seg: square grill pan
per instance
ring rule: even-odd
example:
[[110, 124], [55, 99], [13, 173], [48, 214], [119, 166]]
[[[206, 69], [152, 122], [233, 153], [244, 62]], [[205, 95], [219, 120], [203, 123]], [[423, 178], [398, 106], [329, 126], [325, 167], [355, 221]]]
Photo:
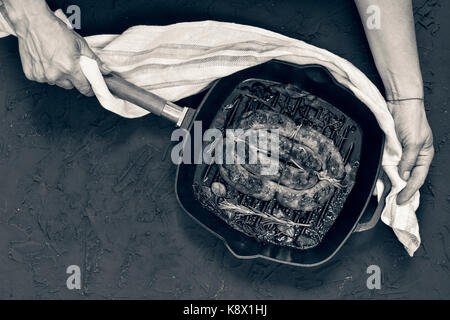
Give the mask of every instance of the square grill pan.
[[[302, 250], [259, 241], [229, 226], [225, 221], [206, 209], [196, 200], [192, 185], [185, 182], [193, 181], [197, 184], [210, 184], [219, 179], [216, 165], [202, 165], [182, 164], [178, 167], [176, 189], [178, 199], [181, 205], [195, 220], [224, 241], [226, 245], [235, 256], [241, 258], [262, 258], [300, 266], [315, 266], [329, 260], [340, 248], [356, 227], [370, 200], [381, 166], [381, 158], [384, 142], [383, 134], [370, 110], [346, 88], [337, 83], [324, 67], [315, 65], [300, 66], [277, 61], [272, 61], [244, 70], [222, 79], [215, 83], [197, 111], [197, 119], [202, 119], [202, 127], [204, 131], [210, 127], [216, 114], [212, 110], [217, 111], [217, 103], [223, 107], [231, 105], [226, 127], [247, 110], [262, 108], [276, 109], [296, 122], [313, 127], [332, 139], [346, 162], [358, 167], [355, 183], [350, 193], [339, 207], [340, 213], [332, 225], [321, 226], [325, 217], [332, 209], [336, 195], [323, 207], [310, 213], [290, 211], [289, 215], [293, 221], [313, 223], [317, 228], [323, 228], [326, 232], [319, 245], [307, 250]], [[293, 97], [289, 90], [275, 94], [267, 92], [261, 84], [282, 84], [296, 87], [324, 100], [319, 104], [311, 104], [304, 98]], [[264, 203], [249, 196], [241, 195], [241, 202], [259, 209], [271, 210], [273, 203]], [[242, 87], [248, 88], [247, 95], [242, 93]], [[253, 224], [258, 224], [258, 219], [250, 218]], [[189, 130], [193, 133], [192, 126]]]

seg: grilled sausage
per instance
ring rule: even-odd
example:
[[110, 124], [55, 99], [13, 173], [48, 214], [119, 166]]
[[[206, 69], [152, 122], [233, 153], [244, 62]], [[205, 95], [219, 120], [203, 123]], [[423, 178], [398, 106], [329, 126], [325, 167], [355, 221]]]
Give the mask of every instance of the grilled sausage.
[[[250, 165], [248, 156], [244, 164], [225, 164], [219, 166], [219, 172], [223, 179], [239, 191], [264, 201], [268, 201], [275, 198], [281, 205], [294, 210], [310, 211], [322, 206], [331, 198], [339, 181], [344, 177], [345, 171], [342, 157], [330, 139], [311, 128], [297, 127], [293, 121], [284, 115], [268, 111], [254, 111], [243, 115], [234, 127], [246, 130], [250, 129], [257, 130], [262, 129], [269, 130], [278, 129], [280, 133], [279, 142], [279, 156], [282, 161], [278, 162], [278, 170], [270, 175], [263, 175], [263, 169], [268, 165], [258, 161]], [[250, 153], [251, 148], [247, 145], [246, 155]]]
[[221, 176], [227, 183], [243, 193], [264, 201], [268, 201], [275, 198], [281, 205], [294, 210], [310, 211], [322, 206], [330, 199], [334, 192], [334, 187], [329, 181], [323, 180], [317, 183], [309, 189], [297, 190], [278, 184], [271, 180], [256, 175], [246, 170], [242, 165], [238, 164], [228, 165], [224, 164], [219, 166], [219, 171]]
[[239, 191], [245, 194], [250, 195], [256, 198], [264, 201], [268, 201], [274, 198], [277, 190], [276, 186], [277, 187], [276, 183], [270, 180], [262, 178], [253, 174], [246, 170], [239, 164], [232, 164], [230, 165], [224, 164], [219, 166], [219, 171], [221, 176], [228, 184], [232, 186]]
[[[285, 138], [281, 143], [279, 159], [275, 159], [267, 156], [269, 150], [261, 150], [261, 145], [256, 148], [251, 148], [247, 142], [245, 146], [245, 158], [242, 164], [243, 168], [255, 175], [267, 179], [271, 180], [291, 188], [298, 190], [308, 189], [314, 186], [318, 181], [318, 173], [310, 168], [321, 169], [321, 161], [314, 157], [312, 150], [306, 151], [307, 147], [303, 147]], [[268, 172], [269, 166], [274, 172]], [[261, 157], [266, 158], [263, 164]], [[290, 150], [293, 156], [289, 155]], [[255, 150], [263, 151], [261, 153]]]
[[[300, 143], [311, 150], [320, 157], [323, 166], [322, 169], [327, 171], [331, 178], [338, 179], [342, 179], [345, 173], [343, 160], [338, 150], [334, 145], [333, 141], [312, 128], [301, 127], [297, 127], [293, 121], [285, 115], [265, 110], [258, 110], [249, 112], [243, 115], [239, 122], [237, 122], [236, 127], [246, 130], [251, 129], [255, 130], [262, 129], [271, 130], [278, 129], [282, 138], [280, 136], [280, 141], [286, 138], [290, 138]], [[283, 143], [280, 143], [280, 155], [283, 148]], [[304, 158], [299, 154], [299, 160]], [[293, 149], [294, 153], [295, 156], [295, 149]]]

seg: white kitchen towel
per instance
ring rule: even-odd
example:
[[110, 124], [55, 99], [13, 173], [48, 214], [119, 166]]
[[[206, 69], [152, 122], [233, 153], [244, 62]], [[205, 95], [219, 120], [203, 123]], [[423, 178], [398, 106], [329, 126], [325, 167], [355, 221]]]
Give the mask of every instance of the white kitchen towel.
[[[99, 35], [86, 37], [88, 44], [107, 66], [131, 82], [168, 100], [175, 101], [199, 92], [206, 88], [215, 80], [243, 69], [275, 59], [302, 65], [307, 64], [318, 64], [327, 68], [337, 81], [351, 90], [374, 114], [386, 137], [382, 165], [392, 184], [392, 188], [386, 199], [386, 204], [381, 217], [383, 222], [390, 226], [411, 257], [420, 245], [419, 227], [415, 212], [419, 204], [419, 192], [406, 204], [400, 207], [396, 203], [397, 194], [407, 184], [398, 175], [398, 165], [401, 158], [402, 148], [395, 131], [394, 122], [384, 99], [378, 90], [365, 75], [348, 61], [328, 51], [276, 33], [259, 28], [243, 25], [212, 21], [181, 23], [165, 26], [134, 26], [120, 35]], [[81, 56], [80, 63], [83, 72], [91, 84], [96, 96], [103, 107], [124, 117], [133, 118], [145, 116], [148, 112], [130, 103], [114, 97], [108, 90], [95, 61]], [[57, 11], [56, 15], [68, 23], [61, 11]], [[378, 194], [382, 194], [380, 188], [381, 183], [377, 183]], [[6, 25], [0, 16], [0, 27]], [[5, 28], [0, 30], [7, 34], [11, 31]]]

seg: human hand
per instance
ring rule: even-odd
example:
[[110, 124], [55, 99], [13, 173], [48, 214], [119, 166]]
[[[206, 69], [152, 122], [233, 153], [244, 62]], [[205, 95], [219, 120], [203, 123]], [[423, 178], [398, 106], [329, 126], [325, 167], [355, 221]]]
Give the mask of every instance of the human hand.
[[433, 139], [432, 132], [427, 120], [423, 100], [408, 100], [389, 102], [388, 107], [394, 119], [396, 132], [399, 139], [403, 147], [403, 152], [399, 167], [399, 174], [407, 183], [406, 187], [400, 192], [397, 198], [397, 203], [401, 205], [408, 201], [424, 183], [432, 160], [434, 155]]
[[24, 73], [28, 79], [53, 85], [55, 84], [63, 88], [68, 89], [76, 88], [83, 94], [87, 96], [93, 96], [92, 88], [82, 72], [79, 63], [80, 57], [83, 55], [96, 60], [102, 73], [107, 74], [109, 71], [102, 63], [89, 47], [84, 39], [66, 25], [46, 6], [22, 12], [21, 18], [10, 19], [12, 23], [18, 38], [20, 56]]

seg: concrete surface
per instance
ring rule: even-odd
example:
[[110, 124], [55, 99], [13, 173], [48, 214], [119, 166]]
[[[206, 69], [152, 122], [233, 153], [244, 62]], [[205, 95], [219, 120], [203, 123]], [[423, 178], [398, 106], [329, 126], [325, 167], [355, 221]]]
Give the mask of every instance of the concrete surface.
[[[95, 99], [85, 98], [74, 92], [27, 81], [22, 72], [15, 38], [0, 39], [0, 299], [41, 298], [87, 299], [98, 298], [196, 298], [219, 299], [261, 298], [278, 299], [334, 298], [351, 299], [450, 298], [450, 189], [448, 164], [450, 159], [449, 91], [450, 59], [450, 1], [423, 0], [414, 2], [417, 34], [426, 89], [426, 106], [435, 137], [436, 156], [427, 181], [422, 190], [422, 200], [418, 215], [423, 243], [414, 258], [409, 258], [390, 229], [381, 223], [372, 231], [353, 235], [332, 262], [318, 268], [302, 269], [259, 260], [242, 261], [233, 257], [221, 243], [182, 212], [177, 203], [173, 189], [175, 168], [166, 156], [171, 129], [170, 123], [151, 116], [135, 120], [122, 119], [102, 109]], [[135, 24], [158, 24], [209, 19], [238, 22], [267, 28], [330, 50], [350, 60], [380, 86], [359, 18], [352, 1], [203, 0], [72, 1], [50, 1], [52, 8], [66, 8], [71, 4], [78, 4], [82, 11], [82, 34], [118, 33]], [[382, 290], [366, 289], [367, 267], [373, 264], [379, 265], [382, 272]], [[80, 265], [82, 273], [82, 289], [70, 291], [66, 287], [68, 265]], [[185, 100], [187, 104], [196, 105], [201, 96]]]

